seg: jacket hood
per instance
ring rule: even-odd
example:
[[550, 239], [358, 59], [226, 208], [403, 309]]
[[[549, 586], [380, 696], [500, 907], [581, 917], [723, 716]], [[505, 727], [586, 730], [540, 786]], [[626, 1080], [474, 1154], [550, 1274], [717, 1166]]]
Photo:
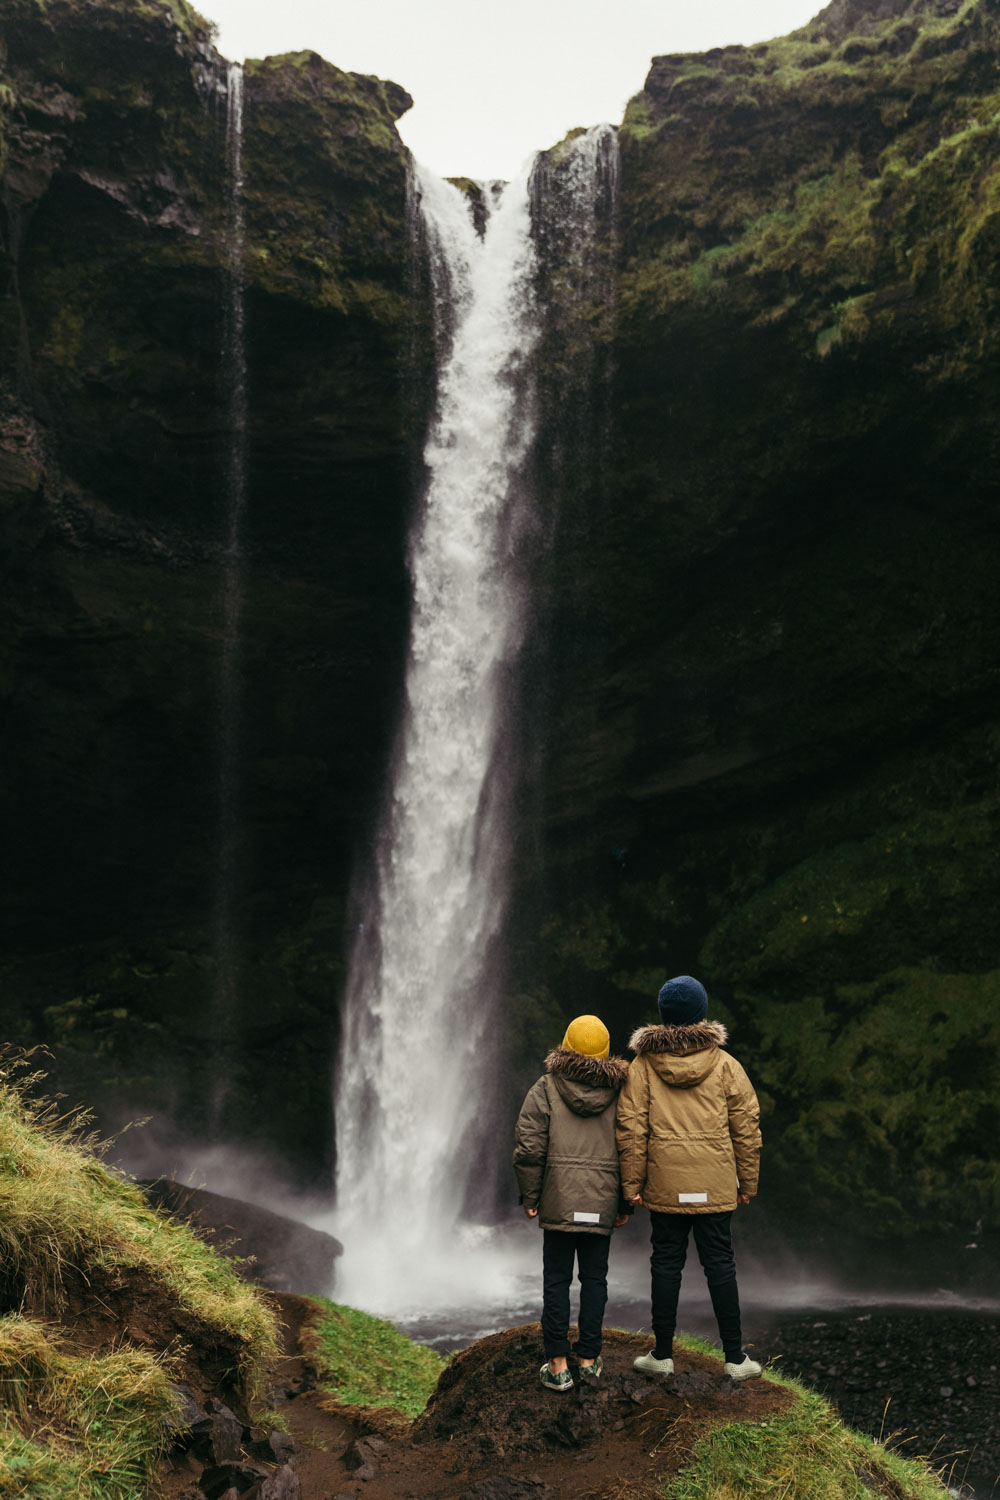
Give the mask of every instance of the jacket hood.
[[624, 1059], [612, 1056], [603, 1058], [585, 1055], [567, 1047], [560, 1046], [552, 1050], [545, 1059], [545, 1069], [551, 1074], [563, 1076], [579, 1082], [620, 1089], [627, 1080], [628, 1066]]
[[686, 1025], [655, 1025], [639, 1028], [630, 1039], [630, 1048], [639, 1056], [645, 1056], [658, 1076], [671, 1087], [690, 1088], [699, 1085], [717, 1067], [720, 1057], [719, 1049], [729, 1040], [727, 1030], [721, 1023], [704, 1020]]
[[558, 1047], [548, 1054], [545, 1063], [546, 1072], [551, 1076], [560, 1096], [569, 1108], [579, 1115], [599, 1115], [613, 1103], [627, 1078], [628, 1068], [624, 1060], [616, 1057], [601, 1058], [584, 1055], [564, 1047]]

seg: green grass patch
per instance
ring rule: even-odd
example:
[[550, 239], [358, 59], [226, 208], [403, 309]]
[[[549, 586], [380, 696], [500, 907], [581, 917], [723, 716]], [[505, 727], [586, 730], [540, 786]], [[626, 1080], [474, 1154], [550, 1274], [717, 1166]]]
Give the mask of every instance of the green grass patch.
[[317, 1383], [344, 1404], [394, 1408], [413, 1420], [422, 1412], [434, 1390], [446, 1361], [432, 1350], [405, 1337], [391, 1323], [354, 1309], [322, 1299], [310, 1299], [323, 1313], [311, 1326], [312, 1346], [308, 1352]]
[[[899, 1458], [882, 1444], [846, 1428], [825, 1400], [796, 1381], [769, 1370], [767, 1378], [791, 1390], [796, 1398], [793, 1406], [758, 1423], [726, 1423], [695, 1444], [691, 1461], [662, 1491], [667, 1500], [866, 1500], [875, 1495], [892, 1495], [898, 1500], [940, 1500], [949, 1493], [940, 1479], [923, 1461]], [[683, 1347], [719, 1358], [718, 1351], [701, 1340], [685, 1336], [677, 1342]]]

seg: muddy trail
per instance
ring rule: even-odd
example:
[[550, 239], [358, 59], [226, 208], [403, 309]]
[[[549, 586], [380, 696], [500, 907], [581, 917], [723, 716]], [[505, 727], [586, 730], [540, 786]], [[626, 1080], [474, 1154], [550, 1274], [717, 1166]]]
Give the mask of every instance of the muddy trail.
[[790, 1405], [790, 1393], [766, 1379], [736, 1384], [723, 1374], [719, 1362], [697, 1354], [679, 1354], [673, 1379], [642, 1376], [632, 1369], [633, 1358], [650, 1347], [648, 1338], [616, 1332], [605, 1333], [604, 1372], [599, 1389], [578, 1386], [566, 1395], [545, 1390], [536, 1377], [544, 1358], [539, 1324], [531, 1324], [484, 1338], [452, 1359], [423, 1415], [413, 1425], [388, 1410], [345, 1407], [314, 1387], [309, 1356], [310, 1324], [318, 1309], [305, 1299], [280, 1294], [277, 1299], [285, 1327], [285, 1352], [276, 1370], [275, 1406], [288, 1428], [287, 1434], [243, 1430], [238, 1448], [222, 1431], [223, 1419], [214, 1413], [222, 1441], [216, 1445], [203, 1421], [194, 1444], [181, 1440], [161, 1472], [163, 1500], [346, 1500], [357, 1495], [376, 1500], [550, 1500], [571, 1494], [579, 1500], [644, 1500], [657, 1494], [656, 1483], [686, 1463], [694, 1443], [714, 1426], [727, 1421], [758, 1422]]

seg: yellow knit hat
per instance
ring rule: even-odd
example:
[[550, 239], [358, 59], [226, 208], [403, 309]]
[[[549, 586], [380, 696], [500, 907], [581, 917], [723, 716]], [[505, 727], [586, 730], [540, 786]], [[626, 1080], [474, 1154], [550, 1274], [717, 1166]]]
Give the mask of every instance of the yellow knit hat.
[[573, 1020], [568, 1027], [561, 1046], [591, 1057], [603, 1058], [609, 1056], [610, 1039], [608, 1031], [600, 1019], [592, 1015], [584, 1015]]

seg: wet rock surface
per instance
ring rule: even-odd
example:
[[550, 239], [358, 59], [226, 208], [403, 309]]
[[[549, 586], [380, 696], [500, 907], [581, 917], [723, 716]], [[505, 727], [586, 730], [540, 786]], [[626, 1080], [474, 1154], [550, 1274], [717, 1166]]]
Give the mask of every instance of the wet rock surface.
[[343, 1252], [340, 1243], [332, 1236], [252, 1203], [186, 1186], [173, 1180], [160, 1179], [142, 1184], [146, 1197], [156, 1206], [187, 1222], [219, 1251], [236, 1260], [240, 1273], [277, 1291], [290, 1291], [293, 1286], [300, 1295], [325, 1295], [334, 1283], [336, 1258]]

